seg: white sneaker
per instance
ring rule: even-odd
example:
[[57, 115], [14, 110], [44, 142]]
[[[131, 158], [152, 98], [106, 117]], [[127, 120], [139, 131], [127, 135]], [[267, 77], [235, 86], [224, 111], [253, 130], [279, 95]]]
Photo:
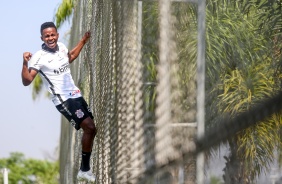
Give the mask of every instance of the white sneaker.
[[78, 181], [86, 181], [95, 182], [96, 177], [95, 176], [91, 171], [91, 170], [84, 172], [80, 170], [78, 173], [77, 177]]

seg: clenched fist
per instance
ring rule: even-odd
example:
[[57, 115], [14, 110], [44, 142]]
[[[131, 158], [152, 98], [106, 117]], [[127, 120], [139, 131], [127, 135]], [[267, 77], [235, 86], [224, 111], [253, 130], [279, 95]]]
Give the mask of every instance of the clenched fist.
[[32, 55], [30, 52], [24, 52], [23, 55], [23, 59], [24, 63], [26, 63], [31, 59]]

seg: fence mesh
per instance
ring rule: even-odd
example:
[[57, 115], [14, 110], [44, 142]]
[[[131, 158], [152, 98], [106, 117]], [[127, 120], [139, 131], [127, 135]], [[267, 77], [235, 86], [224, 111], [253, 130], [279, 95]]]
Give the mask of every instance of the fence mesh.
[[[206, 30], [199, 30], [198, 19], [202, 12], [198, 12], [198, 2], [161, 0], [157, 1], [121, 0], [76, 0], [69, 43], [69, 48], [73, 48], [86, 31], [91, 31], [91, 38], [76, 61], [71, 66], [72, 75], [74, 79], [94, 113], [94, 121], [98, 130], [94, 143], [91, 160], [91, 164], [93, 171], [97, 177], [96, 183], [106, 184], [111, 183], [117, 184], [132, 183], [148, 184], [155, 183], [159, 184], [172, 183], [196, 183], [197, 171], [207, 168], [197, 168], [197, 154], [205, 152], [207, 160], [211, 151], [217, 149], [221, 143], [226, 143], [231, 147], [225, 167], [220, 169], [225, 171], [224, 182], [229, 183], [247, 183], [253, 180], [254, 172], [246, 172], [247, 167], [260, 166], [247, 164], [258, 162], [264, 163], [263, 158], [240, 157], [238, 153], [246, 150], [248, 142], [242, 139], [252, 139], [258, 141], [258, 137], [266, 134], [253, 135], [262, 130], [257, 126], [276, 134], [270, 138], [279, 138], [277, 131], [280, 127], [280, 104], [281, 98], [279, 94], [269, 100], [264, 100], [275, 93], [274, 83], [275, 65], [266, 55], [271, 53], [256, 45], [256, 39], [249, 35], [253, 40], [249, 42], [243, 41], [240, 30], [235, 30], [228, 36], [224, 27], [228, 24], [226, 14], [219, 17], [214, 17], [213, 7], [210, 3], [207, 12], [207, 32], [206, 61], [207, 69], [201, 74], [197, 68], [197, 55], [200, 42], [198, 35]], [[76, 131], [62, 118], [61, 146], [60, 157], [60, 183], [77, 183], [76, 177], [80, 164], [82, 130]], [[199, 108], [205, 109], [206, 129], [207, 133], [197, 138], [197, 112]], [[255, 69], [253, 75], [258, 74], [258, 79], [267, 79], [259, 83], [260, 87], [248, 83], [255, 76], [250, 76], [244, 82], [240, 77], [244, 68]], [[197, 89], [200, 75], [205, 75], [205, 105], [200, 107]], [[238, 172], [243, 170], [242, 179], [231, 179], [227, 171], [234, 160]], [[249, 49], [258, 51], [258, 55], [252, 56], [243, 53]], [[234, 64], [240, 55], [247, 60], [239, 64]], [[243, 45], [240, 51], [231, 46], [235, 43]], [[247, 158], [254, 159], [244, 165], [238, 163]], [[264, 162], [273, 161], [273, 152], [269, 151], [270, 159]], [[265, 57], [263, 62], [257, 61], [260, 56]], [[275, 150], [271, 146], [263, 148], [270, 150]], [[268, 120], [272, 114], [276, 120]], [[257, 147], [266, 145], [259, 142]], [[227, 96], [227, 92], [236, 96]], [[258, 124], [267, 119], [267, 123]], [[207, 177], [205, 183], [211, 183]], [[232, 148], [239, 148], [234, 153]], [[223, 50], [229, 56], [223, 55]], [[257, 47], [251, 48], [254, 43]], [[250, 25], [240, 26], [245, 28]], [[227, 56], [229, 62], [225, 61]]]

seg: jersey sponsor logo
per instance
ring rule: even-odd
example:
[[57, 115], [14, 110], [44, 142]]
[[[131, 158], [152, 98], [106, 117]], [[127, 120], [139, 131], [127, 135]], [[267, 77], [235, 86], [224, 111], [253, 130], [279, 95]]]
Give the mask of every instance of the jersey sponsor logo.
[[61, 67], [57, 69], [54, 69], [54, 73], [56, 74], [60, 74], [65, 72], [69, 70], [69, 65], [67, 64], [65, 65], [64, 65]]
[[60, 74], [60, 71], [55, 69], [54, 72], [56, 74]]
[[73, 96], [81, 92], [79, 91], [81, 90], [76, 90], [68, 94], [71, 96]]
[[79, 109], [74, 113], [76, 114], [78, 118], [82, 118], [84, 115], [83, 111], [80, 109]]

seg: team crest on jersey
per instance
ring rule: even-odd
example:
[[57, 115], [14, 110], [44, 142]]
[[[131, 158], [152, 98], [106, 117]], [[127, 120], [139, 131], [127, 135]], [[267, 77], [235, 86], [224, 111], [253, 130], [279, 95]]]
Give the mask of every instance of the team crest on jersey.
[[82, 118], [84, 115], [84, 114], [81, 109], [79, 109], [74, 113], [76, 114], [78, 118]]

